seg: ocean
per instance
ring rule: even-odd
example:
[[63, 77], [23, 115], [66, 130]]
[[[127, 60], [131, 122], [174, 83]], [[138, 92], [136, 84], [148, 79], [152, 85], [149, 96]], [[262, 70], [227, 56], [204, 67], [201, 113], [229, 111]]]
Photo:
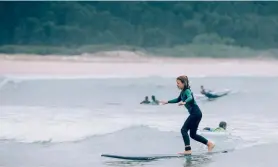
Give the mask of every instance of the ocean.
[[[17, 76], [0, 76], [0, 167], [7, 167], [90, 167], [119, 167], [134, 166], [157, 167], [188, 166], [193, 167], [217, 167], [221, 165], [227, 167], [259, 167], [263, 166], [274, 167], [278, 166], [275, 152], [278, 148], [278, 114], [277, 110], [278, 88], [278, 77], [189, 77], [192, 90], [204, 116], [199, 126], [200, 131], [205, 127], [217, 127], [220, 121], [227, 121], [227, 133], [214, 134], [204, 133], [204, 136], [215, 142], [217, 151], [226, 150], [233, 150], [229, 152], [209, 155], [201, 154], [207, 151], [205, 146], [192, 140], [191, 139], [193, 154], [200, 154], [200, 157], [164, 159], [152, 161], [132, 161], [111, 159], [99, 156], [102, 154], [137, 155], [162, 154], [174, 154], [183, 151], [184, 147], [180, 131], [181, 127], [188, 115], [187, 109], [176, 104], [160, 105], [139, 105], [145, 96], [155, 95], [158, 100], [169, 100], [178, 96], [179, 92], [176, 86], [175, 77], [167, 77], [153, 76], [145, 77], [99, 78], [90, 76], [86, 77], [53, 77], [31, 76], [27, 77]], [[211, 101], [200, 96], [200, 88], [202, 84], [208, 89], [219, 91], [227, 89], [231, 90], [230, 95]]]

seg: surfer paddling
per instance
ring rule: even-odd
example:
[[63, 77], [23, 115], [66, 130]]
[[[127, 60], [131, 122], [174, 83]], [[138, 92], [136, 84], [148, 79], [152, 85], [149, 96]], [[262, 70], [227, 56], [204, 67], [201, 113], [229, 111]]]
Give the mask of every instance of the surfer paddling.
[[218, 98], [224, 96], [228, 94], [230, 92], [226, 92], [219, 94], [212, 93], [212, 91], [210, 90], [206, 90], [203, 85], [201, 85], [201, 89], [200, 93], [207, 97], [207, 98], [212, 99]]
[[177, 86], [181, 91], [181, 92], [178, 98], [172, 100], [166, 101], [159, 101], [163, 104], [174, 103], [178, 103], [179, 106], [185, 106], [190, 114], [184, 123], [181, 130], [182, 135], [185, 146], [185, 150], [182, 154], [190, 154], [192, 153], [190, 144], [190, 140], [188, 134], [189, 129], [190, 131], [190, 137], [195, 140], [206, 145], [207, 145], [209, 153], [213, 149], [215, 145], [210, 141], [209, 141], [205, 138], [204, 137], [197, 134], [197, 130], [200, 122], [202, 118], [202, 113], [193, 96], [193, 94], [190, 89], [188, 78], [187, 76], [178, 76], [176, 80]]

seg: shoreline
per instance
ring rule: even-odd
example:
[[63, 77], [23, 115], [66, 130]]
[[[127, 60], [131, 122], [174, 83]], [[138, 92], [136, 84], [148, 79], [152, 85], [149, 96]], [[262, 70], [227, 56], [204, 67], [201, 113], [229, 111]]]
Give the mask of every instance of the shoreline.
[[190, 62], [202, 63], [206, 62], [207, 63], [230, 62], [277, 62], [278, 64], [278, 59], [270, 57], [265, 57], [243, 58], [229, 58], [231, 57], [223, 58], [201, 57], [179, 57], [161, 56], [157, 56], [149, 54], [148, 55], [141, 52], [119, 51], [107, 51], [93, 54], [87, 54], [87, 53], [80, 55], [46, 55], [24, 54], [4, 54], [0, 53], [0, 61], [29, 61], [62, 62], [72, 62], [95, 63], [107, 63], [105, 62], [114, 63], [143, 63], [141, 62], [148, 63], [177, 63]]
[[0, 75], [48, 75], [52, 76], [63, 75], [70, 76], [74, 75], [107, 76], [123, 77], [126, 76], [132, 77], [157, 76], [176, 76], [180, 75], [203, 76], [278, 76], [278, 60], [274, 59], [268, 59], [256, 58], [252, 59], [220, 58], [184, 58], [162, 57], [157, 57], [150, 55], [138, 54], [133, 52], [121, 51], [115, 52], [104, 52], [92, 55], [86, 54], [75, 56], [59, 56], [53, 55], [45, 56], [21, 54], [16, 55], [0, 54]]

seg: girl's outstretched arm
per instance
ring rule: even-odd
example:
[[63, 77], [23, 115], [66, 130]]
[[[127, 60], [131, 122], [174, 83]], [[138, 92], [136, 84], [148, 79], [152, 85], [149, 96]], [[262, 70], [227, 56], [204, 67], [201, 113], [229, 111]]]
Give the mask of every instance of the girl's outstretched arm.
[[179, 95], [179, 97], [168, 101], [168, 103], [177, 103], [181, 101], [181, 95]]

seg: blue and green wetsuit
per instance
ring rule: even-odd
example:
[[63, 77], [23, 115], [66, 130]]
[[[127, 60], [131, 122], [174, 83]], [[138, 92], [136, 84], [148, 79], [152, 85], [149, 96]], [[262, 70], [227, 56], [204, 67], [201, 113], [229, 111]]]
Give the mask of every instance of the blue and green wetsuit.
[[203, 129], [208, 131], [215, 132], [226, 132], [226, 130], [224, 128], [220, 127], [215, 128], [215, 129], [207, 127]]
[[200, 122], [202, 118], [202, 113], [194, 98], [193, 94], [190, 89], [184, 89], [186, 90], [182, 90], [178, 98], [171, 100], [168, 101], [168, 103], [177, 103], [181, 101], [186, 102], [185, 106], [190, 114], [184, 123], [184, 124], [182, 127], [181, 131], [183, 138], [185, 146], [189, 146], [190, 147], [185, 147], [185, 150], [191, 150], [190, 146], [190, 140], [188, 134], [189, 129], [190, 131], [190, 137], [195, 140], [204, 144], [207, 144], [208, 142], [209, 141], [205, 138], [197, 134], [197, 130]]

